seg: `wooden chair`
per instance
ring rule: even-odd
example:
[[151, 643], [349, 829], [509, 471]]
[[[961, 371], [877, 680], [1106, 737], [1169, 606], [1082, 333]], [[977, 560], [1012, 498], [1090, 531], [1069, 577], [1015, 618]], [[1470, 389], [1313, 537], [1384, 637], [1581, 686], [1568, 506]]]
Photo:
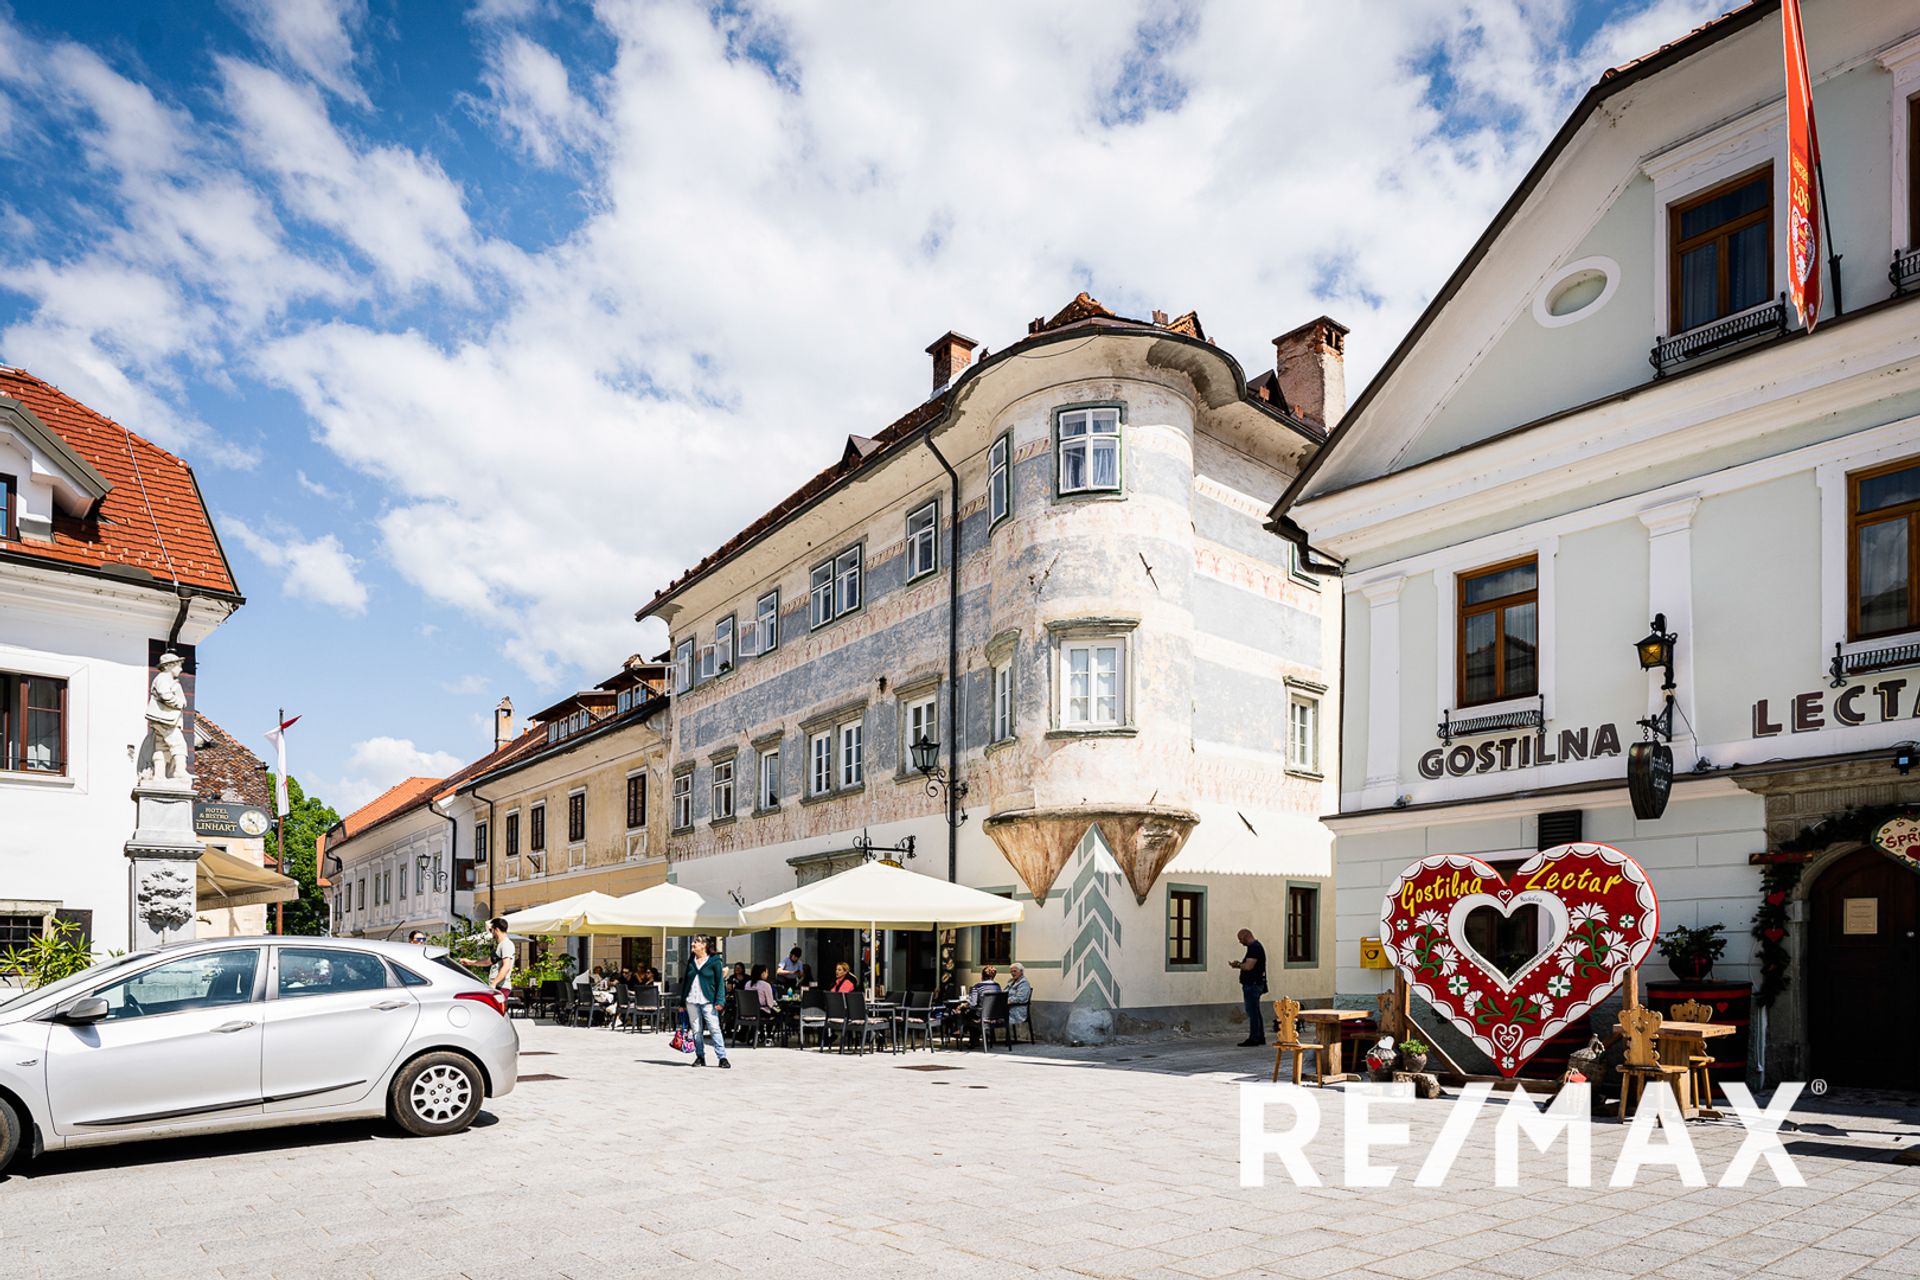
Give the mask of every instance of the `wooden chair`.
[[1625, 1047], [1624, 1060], [1618, 1069], [1620, 1078], [1619, 1120], [1626, 1121], [1631, 1103], [1636, 1109], [1646, 1083], [1649, 1079], [1667, 1083], [1670, 1088], [1687, 1076], [1687, 1066], [1665, 1064], [1658, 1060], [1656, 1041], [1662, 1019], [1658, 1011], [1642, 1006], [1621, 1011], [1620, 1020]]
[[1324, 1086], [1325, 1080], [1326, 1046], [1318, 1043], [1301, 1041], [1298, 1032], [1298, 1019], [1301, 1009], [1299, 1002], [1291, 998], [1281, 998], [1273, 1002], [1277, 1031], [1275, 1061], [1271, 1080], [1278, 1081], [1282, 1057], [1289, 1052], [1293, 1052], [1292, 1081], [1296, 1086], [1302, 1083], [1303, 1069], [1302, 1060], [1305, 1055], [1313, 1055], [1316, 1086]]
[[[1714, 1090], [1709, 1072], [1714, 1060], [1712, 1053], [1706, 1049], [1704, 1038], [1698, 1049], [1689, 1056], [1689, 1064], [1693, 1093], [1697, 1106], [1711, 1106]], [[1671, 1021], [1701, 1024], [1712, 1023], [1712, 1007], [1701, 1001], [1685, 1001], [1675, 1005], [1667, 1016]]]

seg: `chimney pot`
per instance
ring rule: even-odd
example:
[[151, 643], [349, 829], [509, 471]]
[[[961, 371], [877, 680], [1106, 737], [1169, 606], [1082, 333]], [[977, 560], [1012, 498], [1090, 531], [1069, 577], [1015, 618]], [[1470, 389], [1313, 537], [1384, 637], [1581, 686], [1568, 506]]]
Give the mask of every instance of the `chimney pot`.
[[932, 379], [934, 392], [944, 389], [971, 364], [974, 350], [980, 345], [970, 338], [953, 331], [949, 331], [925, 349], [932, 357]]
[[1323, 315], [1273, 340], [1275, 351], [1275, 379], [1283, 405], [1303, 419], [1324, 430], [1336, 423], [1346, 408], [1344, 376], [1344, 341], [1348, 328]]
[[513, 739], [513, 707], [510, 697], [503, 697], [497, 706], [495, 712], [495, 730], [494, 749], [498, 750], [508, 744]]

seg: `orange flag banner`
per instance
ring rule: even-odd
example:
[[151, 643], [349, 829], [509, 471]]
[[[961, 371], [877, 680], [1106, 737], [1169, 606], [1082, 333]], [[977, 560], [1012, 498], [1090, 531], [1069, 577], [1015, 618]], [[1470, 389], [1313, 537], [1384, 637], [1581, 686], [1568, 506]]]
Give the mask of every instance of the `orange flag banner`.
[[1820, 254], [1820, 225], [1816, 179], [1819, 151], [1813, 109], [1811, 86], [1799, 0], [1782, 0], [1788, 137], [1788, 200], [1787, 204], [1789, 292], [1804, 327], [1811, 332], [1817, 321], [1821, 303]]

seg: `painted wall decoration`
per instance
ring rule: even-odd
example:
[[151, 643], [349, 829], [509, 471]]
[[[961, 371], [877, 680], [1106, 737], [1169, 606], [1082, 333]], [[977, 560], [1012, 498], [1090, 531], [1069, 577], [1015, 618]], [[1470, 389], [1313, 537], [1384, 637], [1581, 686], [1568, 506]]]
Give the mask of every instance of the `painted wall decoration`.
[[[1509, 880], [1479, 858], [1455, 854], [1430, 855], [1406, 868], [1391, 886], [1382, 904], [1382, 928], [1387, 954], [1415, 991], [1489, 1055], [1501, 1075], [1511, 1077], [1549, 1040], [1613, 992], [1651, 949], [1658, 932], [1657, 898], [1642, 868], [1629, 856], [1604, 844], [1575, 843], [1544, 850], [1523, 864]], [[1469, 942], [1469, 915], [1484, 907], [1506, 920], [1529, 905], [1539, 912], [1538, 950], [1508, 975]]]
[[1920, 872], [1920, 817], [1912, 813], [1900, 813], [1879, 824], [1872, 833], [1871, 844], [1915, 872]]
[[1090, 827], [1077, 848], [1074, 880], [1062, 898], [1071, 937], [1061, 964], [1074, 1005], [1109, 1011], [1119, 1006], [1120, 992], [1107, 954], [1121, 945], [1121, 926], [1110, 903], [1109, 891], [1123, 875], [1095, 829]]

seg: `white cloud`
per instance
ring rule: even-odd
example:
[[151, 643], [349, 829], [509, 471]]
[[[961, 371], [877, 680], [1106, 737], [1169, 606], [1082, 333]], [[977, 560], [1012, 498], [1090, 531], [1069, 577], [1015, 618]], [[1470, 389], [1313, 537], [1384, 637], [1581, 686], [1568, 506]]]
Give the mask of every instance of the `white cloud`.
[[470, 674], [457, 679], [443, 682], [441, 687], [447, 693], [463, 697], [484, 695], [494, 687], [494, 682], [490, 677], [478, 674]]
[[367, 97], [355, 74], [356, 53], [353, 42], [366, 22], [367, 12], [366, 0], [229, 0], [245, 27], [279, 62], [303, 74], [336, 95], [357, 104], [367, 105]]
[[465, 766], [466, 761], [448, 752], [418, 748], [412, 740], [390, 736], [377, 736], [357, 743], [350, 750], [345, 774], [321, 794], [323, 799], [344, 815], [360, 807], [408, 777], [444, 777]]
[[281, 584], [284, 594], [359, 615], [365, 613], [370, 593], [357, 574], [361, 562], [347, 552], [338, 537], [331, 532], [309, 540], [285, 529], [258, 530], [238, 516], [222, 515], [217, 524], [264, 564], [285, 571]]
[[543, 168], [557, 166], [568, 154], [590, 149], [600, 137], [602, 124], [587, 101], [575, 93], [566, 65], [549, 49], [514, 31], [490, 43], [485, 51], [482, 81], [486, 96], [473, 99], [477, 113], [499, 130], [506, 140]]

